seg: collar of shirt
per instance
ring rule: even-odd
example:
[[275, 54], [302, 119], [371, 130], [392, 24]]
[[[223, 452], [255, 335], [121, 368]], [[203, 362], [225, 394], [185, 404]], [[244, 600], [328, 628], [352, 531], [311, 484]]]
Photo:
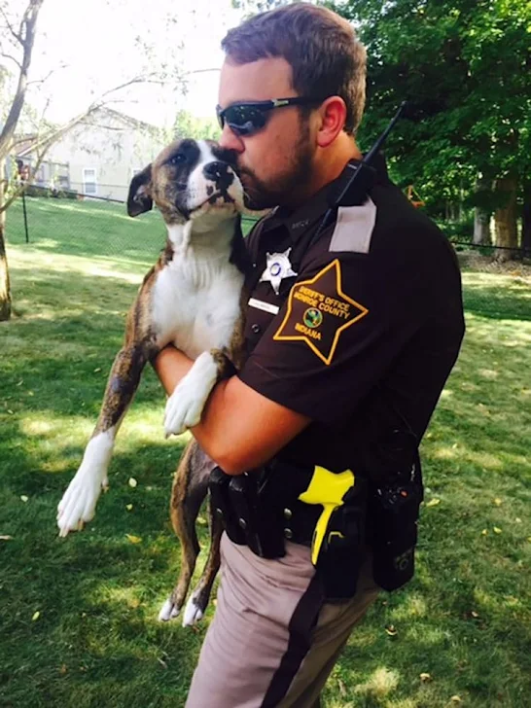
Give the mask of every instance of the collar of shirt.
[[323, 217], [333, 203], [334, 198], [338, 196], [347, 183], [359, 163], [359, 160], [350, 160], [339, 177], [332, 182], [326, 185], [301, 206], [293, 210], [286, 207], [276, 207], [264, 225], [262, 234], [282, 231], [283, 233], [288, 230], [291, 241], [295, 243], [299, 237], [308, 232], [308, 229]]

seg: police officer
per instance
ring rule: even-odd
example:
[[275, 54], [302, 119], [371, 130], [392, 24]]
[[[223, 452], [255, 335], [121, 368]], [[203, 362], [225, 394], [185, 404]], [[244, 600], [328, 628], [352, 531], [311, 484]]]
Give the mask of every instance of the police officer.
[[[413, 208], [387, 176], [384, 163], [376, 164], [370, 180], [344, 193], [362, 157], [354, 138], [364, 109], [366, 53], [349, 24], [330, 10], [300, 3], [260, 14], [229, 32], [222, 45], [227, 56], [221, 72], [218, 114], [223, 130], [220, 144], [234, 153], [249, 203], [254, 209], [272, 209], [246, 240], [254, 268], [250, 275], [246, 333], [247, 360], [239, 374], [215, 386], [201, 421], [191, 432], [225, 474], [235, 477], [271, 464], [276, 470], [274, 498], [280, 503], [284, 554], [272, 559], [222, 536], [222, 574], [216, 613], [205, 640], [186, 704], [190, 708], [238, 708], [318, 705], [320, 691], [352, 629], [386, 582], [385, 554], [376, 537], [386, 523], [372, 519], [384, 509], [386, 515], [413, 495], [415, 511], [419, 502], [420, 471], [416, 451], [459, 350], [464, 331], [460, 277], [454, 254], [435, 224]], [[169, 347], [159, 355], [155, 368], [169, 393], [193, 364], [181, 352]], [[345, 481], [330, 509], [354, 509], [354, 533], [341, 524], [332, 535], [321, 494], [330, 488], [329, 477]], [[409, 563], [416, 530], [413, 512], [410, 538], [391, 564], [398, 573]], [[281, 498], [301, 470], [307, 470], [306, 495]], [[340, 545], [339, 555], [323, 553], [327, 543], [333, 551], [336, 539]], [[361, 491], [351, 504], [347, 499], [353, 488]], [[320, 552], [329, 562], [316, 561]]]

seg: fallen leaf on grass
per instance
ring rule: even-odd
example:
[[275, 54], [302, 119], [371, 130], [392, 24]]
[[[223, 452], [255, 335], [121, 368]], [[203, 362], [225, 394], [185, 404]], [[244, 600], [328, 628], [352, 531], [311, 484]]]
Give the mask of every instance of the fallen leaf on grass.
[[503, 533], [502, 532], [502, 529], [498, 527], [494, 526], [493, 529], [494, 533], [499, 534]]
[[495, 498], [493, 501], [493, 502], [496, 506], [500, 506], [502, 504], [502, 500], [499, 498]]
[[390, 636], [395, 636], [397, 635], [397, 631], [394, 625], [390, 625], [386, 627], [386, 633]]
[[427, 683], [432, 681], [432, 678], [431, 674], [427, 673], [421, 673], [420, 676], [421, 682]]
[[479, 614], [477, 612], [473, 611], [470, 612], [472, 613], [470, 613], [472, 617], [476, 619], [479, 618]]
[[426, 507], [432, 507], [436, 506], [441, 503], [441, 499], [437, 498], [434, 498], [430, 500], [430, 501], [426, 503]]
[[20, 497], [21, 501], [25, 503], [28, 502], [29, 498], [25, 495], [21, 495]]
[[486, 536], [488, 535], [488, 531], [487, 529], [483, 529], [481, 533], [481, 535]]
[[98, 367], [94, 369], [94, 373], [98, 373], [101, 372], [101, 367]]
[[40, 615], [40, 611], [36, 611], [33, 615], [32, 617], [32, 621], [35, 621], [39, 619]]
[[134, 535], [128, 534], [126, 534], [127, 539], [133, 544], [138, 544], [142, 542], [142, 538]]
[[133, 504], [127, 504], [126, 507], [127, 510], [130, 511], [133, 509]]
[[136, 479], [131, 477], [128, 482], [129, 486], [133, 488], [136, 488], [138, 483]]

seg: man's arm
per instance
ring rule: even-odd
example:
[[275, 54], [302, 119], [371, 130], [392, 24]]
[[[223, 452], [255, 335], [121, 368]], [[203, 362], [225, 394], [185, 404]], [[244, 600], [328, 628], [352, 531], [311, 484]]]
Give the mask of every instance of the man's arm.
[[[242, 382], [236, 375], [217, 384], [213, 390], [204, 409], [201, 422], [190, 430], [204, 451], [228, 474], [237, 475], [254, 468], [268, 461], [310, 423], [311, 419], [266, 398]], [[162, 350], [154, 362], [154, 367], [167, 393], [171, 395], [177, 385], [192, 367], [193, 361], [174, 347], [169, 346]]]

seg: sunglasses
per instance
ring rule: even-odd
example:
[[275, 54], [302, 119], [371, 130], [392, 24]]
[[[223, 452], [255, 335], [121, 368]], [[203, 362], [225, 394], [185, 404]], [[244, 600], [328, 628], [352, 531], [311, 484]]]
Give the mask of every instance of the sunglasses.
[[297, 105], [319, 105], [325, 99], [321, 99], [306, 97], [291, 97], [286, 98], [258, 101], [250, 101], [233, 104], [222, 110], [218, 104], [216, 111], [220, 127], [223, 129], [225, 124], [238, 136], [250, 136], [263, 129], [267, 122], [273, 109]]

